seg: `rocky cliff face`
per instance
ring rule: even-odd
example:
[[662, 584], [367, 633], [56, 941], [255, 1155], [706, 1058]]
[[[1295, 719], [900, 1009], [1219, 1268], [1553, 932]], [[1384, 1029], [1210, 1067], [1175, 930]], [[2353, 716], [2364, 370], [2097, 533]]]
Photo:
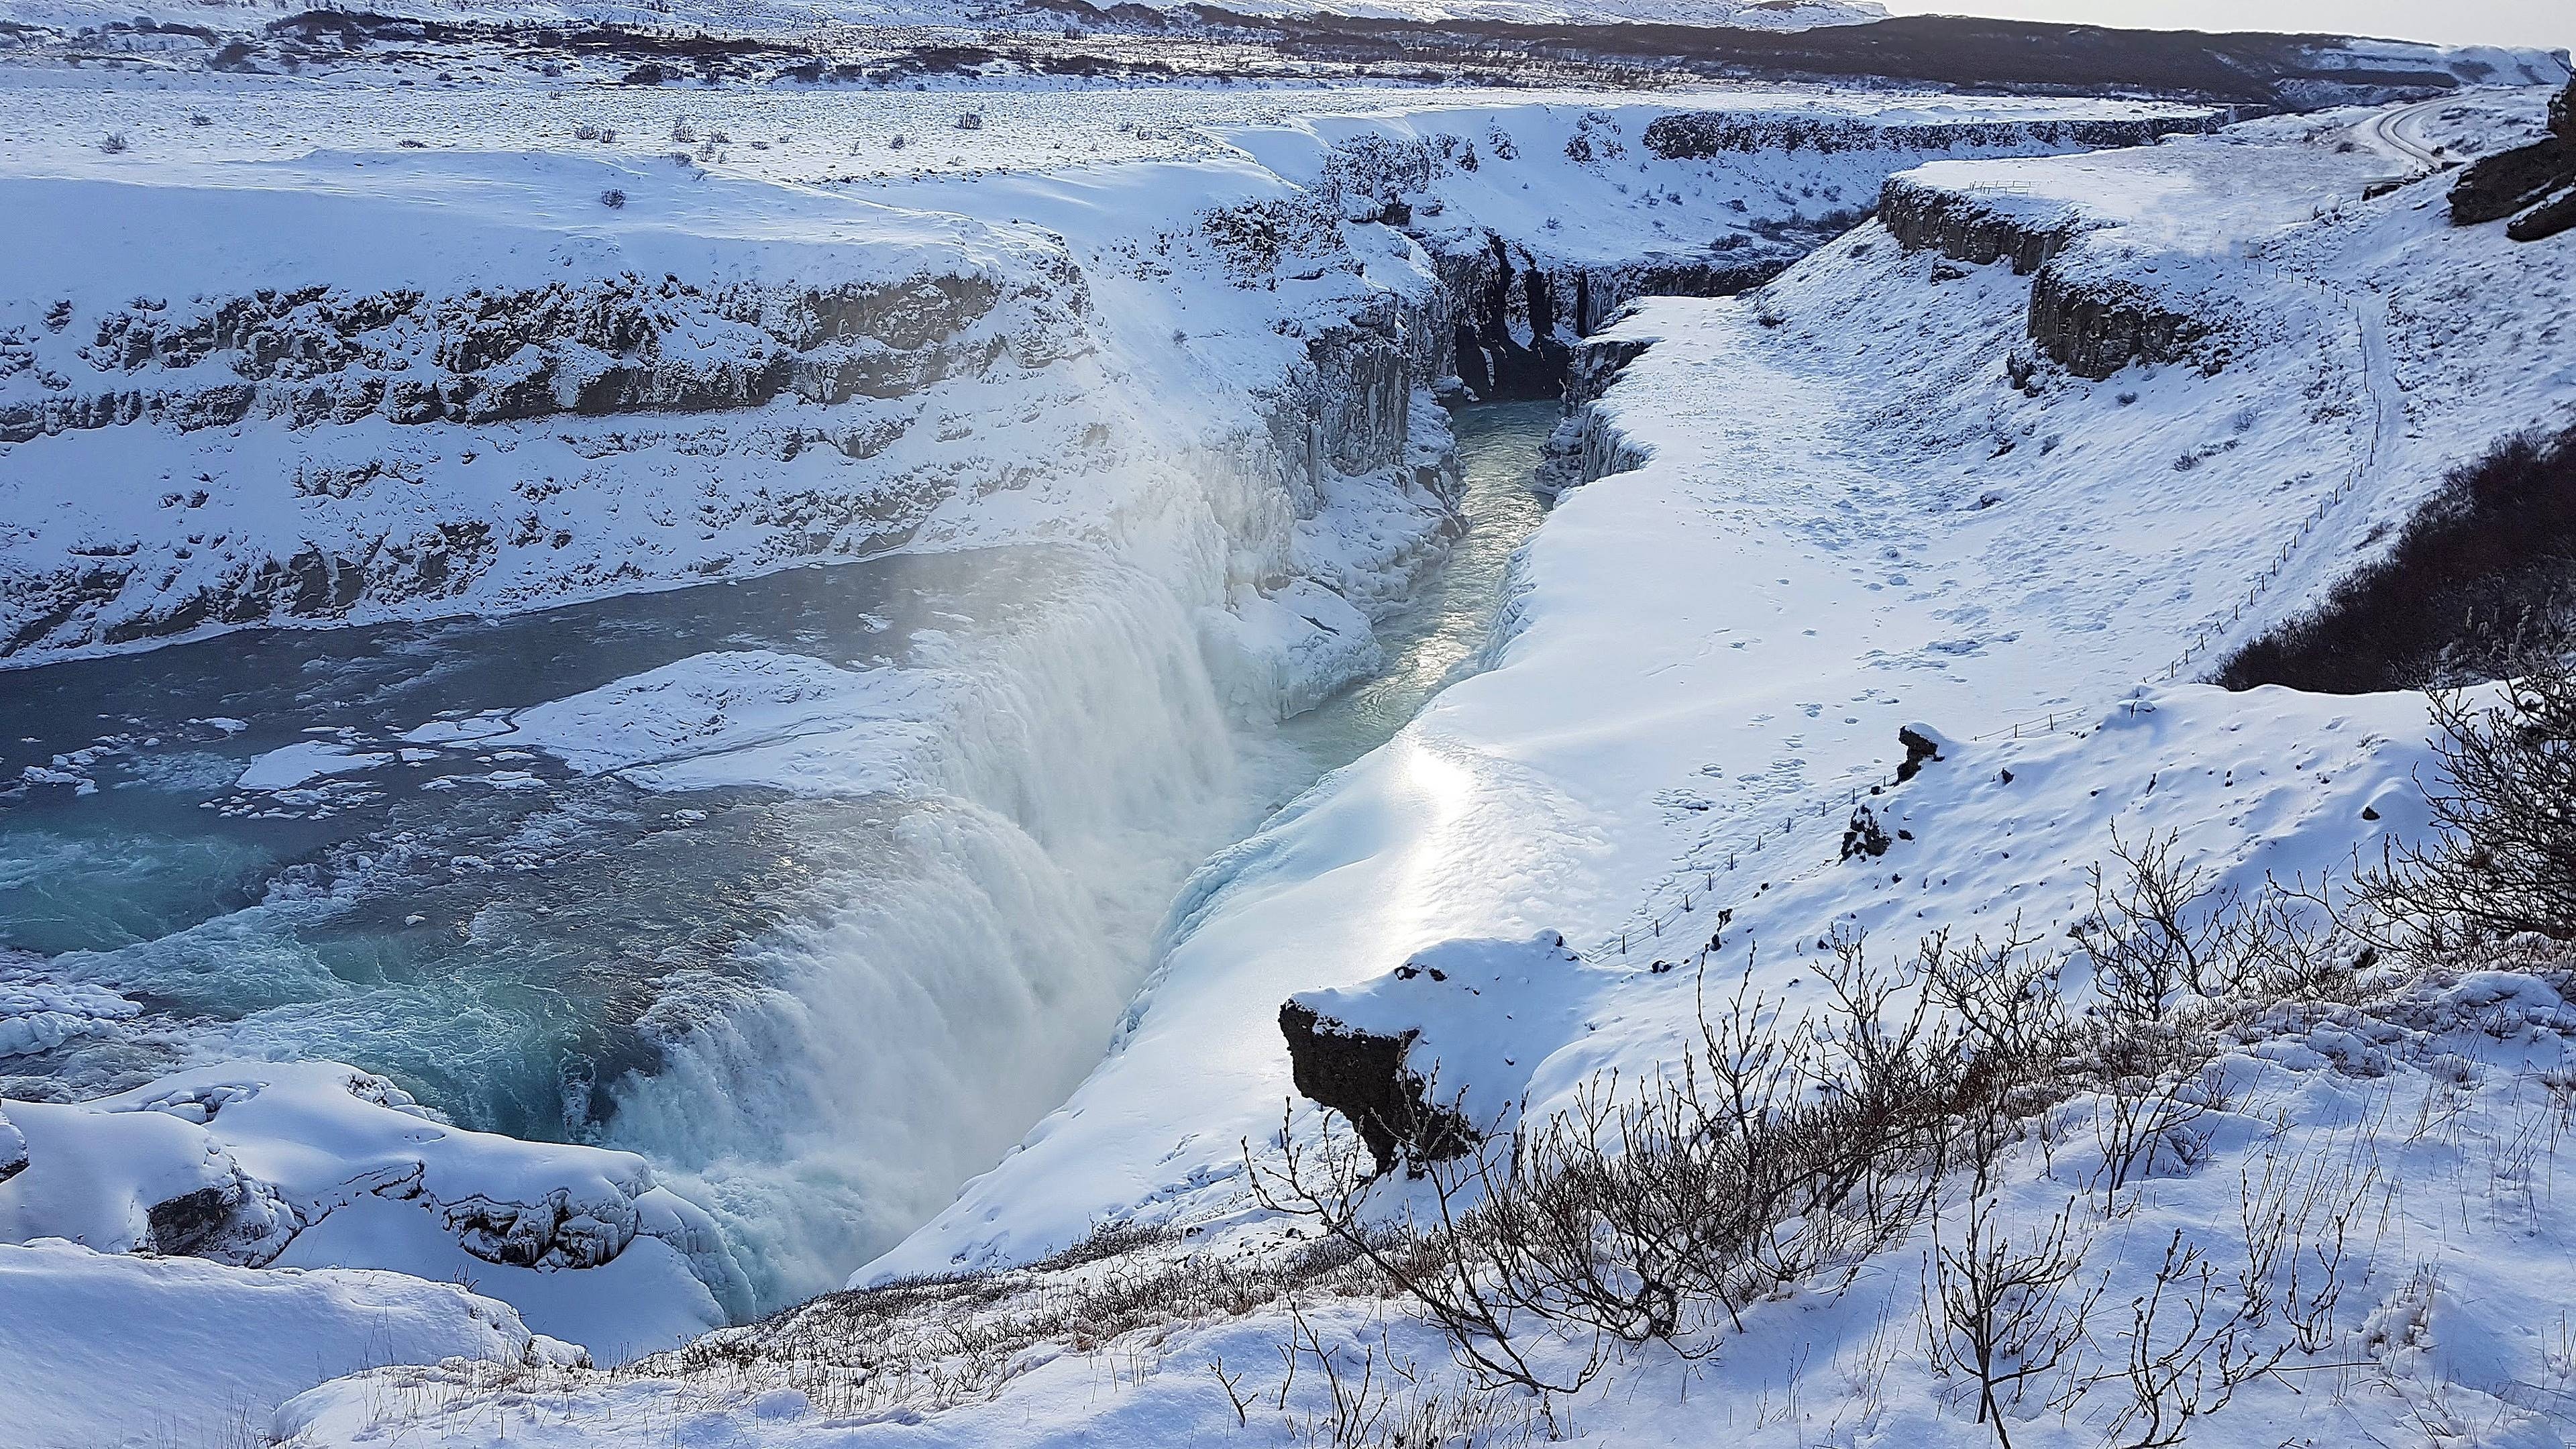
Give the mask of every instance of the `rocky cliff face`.
[[1891, 177], [1882, 191], [1877, 218], [1906, 250], [1935, 250], [1954, 261], [1981, 266], [2009, 260], [2018, 275], [2037, 272], [2089, 226], [2074, 213], [2041, 218], [2004, 210], [1972, 195], [1928, 185], [1908, 176]]
[[1480, 248], [1434, 252], [1434, 265], [1451, 300], [1456, 376], [1479, 397], [1488, 400], [1555, 398], [1565, 393], [1577, 343], [1601, 328], [1629, 301], [1648, 295], [1729, 296], [1759, 285], [1790, 265], [1801, 250], [1780, 244], [1747, 248], [1748, 256], [1658, 255], [1606, 267], [1548, 262], [1488, 231]]
[[1918, 125], [1882, 124], [1860, 119], [1785, 116], [1719, 112], [1679, 113], [1656, 119], [1643, 132], [1644, 145], [1656, 155], [1676, 159], [1762, 152], [1810, 150], [1825, 154], [1879, 150], [1906, 153], [1960, 154], [2090, 150], [2150, 145], [2166, 135], [2212, 131], [2226, 124], [2231, 113], [2215, 111], [2198, 116], [2084, 120], [1976, 121]]
[[[1344, 148], [1327, 167], [1327, 188], [1360, 204], [1345, 210], [1397, 218], [1428, 252], [1450, 302], [1456, 376], [1480, 398], [1535, 398], [1565, 395], [1577, 347], [1629, 301], [1645, 295], [1731, 296], [1764, 283], [1815, 247], [1868, 218], [1866, 209], [1842, 202], [1846, 186], [1878, 187], [1888, 174], [1936, 157], [2026, 154], [2151, 144], [2164, 135], [2214, 129], [2225, 114], [2206, 110], [2135, 119], [1886, 124], [1860, 119], [1735, 112], [1677, 112], [1657, 116], [1635, 133], [1613, 112], [1590, 112], [1577, 119], [1560, 147], [1574, 165], [1597, 172], [1605, 203], [1664, 202], [1639, 216], [1648, 236], [1636, 256], [1613, 263], [1568, 260], [1530, 225], [1462, 229], [1439, 221], [1438, 181], [1479, 167], [1473, 145], [1453, 136], [1407, 148], [1379, 140]], [[2002, 218], [1952, 212], [1935, 196], [1907, 194], [1906, 235], [1937, 239], [1980, 261], [2011, 254], [2026, 271], [2038, 267], [2061, 241], [2016, 235]], [[1689, 210], [1759, 175], [1765, 211], [1751, 208], [1741, 194], [1702, 217]], [[1706, 246], [1679, 246], [1679, 235], [1703, 227], [1718, 233]]]
[[[1088, 350], [1084, 278], [1063, 257], [1018, 269], [965, 269], [897, 278], [733, 283], [626, 275], [519, 290], [357, 292], [324, 284], [173, 302], [148, 297], [86, 316], [66, 302], [0, 336], [0, 468], [37, 487], [45, 476], [84, 476], [111, 492], [151, 490], [159, 504], [105, 510], [51, 554], [21, 532], [18, 564], [0, 574], [0, 655], [132, 642], [219, 626], [431, 610], [503, 581], [520, 598], [591, 593], [663, 573], [706, 578], [795, 557], [853, 553], [899, 541], [951, 489], [925, 470], [864, 467], [930, 416], [921, 396], [947, 383], [1038, 372]], [[751, 546], [686, 551], [657, 569], [648, 551], [607, 559], [582, 548], [582, 498], [627, 491], [609, 478], [621, 459], [667, 475], [721, 454], [787, 464], [818, 448], [847, 465], [803, 488], [786, 481], [661, 508], [661, 522]]]
[[2219, 359], [2199, 355], [2200, 345], [2217, 331], [2213, 322], [2176, 310], [2139, 284], [2115, 277], [2084, 277], [2055, 268], [2043, 268], [2033, 281], [2027, 331], [2040, 350], [2078, 376], [2103, 381], [2133, 362], [2163, 363], [2195, 359], [2215, 371]]
[[1882, 194], [1879, 221], [1906, 251], [1930, 250], [1959, 263], [1980, 267], [2008, 261], [2016, 274], [2033, 277], [2026, 330], [2038, 350], [2079, 376], [2100, 381], [2133, 362], [2164, 363], [2193, 357], [2216, 328], [2135, 281], [2098, 266], [2060, 263], [2081, 238], [2104, 225], [2071, 206], [2032, 208], [2019, 202], [2008, 206], [1972, 192], [1947, 189], [1912, 176], [1891, 177]]
[[2467, 226], [2511, 218], [2506, 233], [2514, 241], [2538, 241], [2576, 227], [2576, 81], [2572, 81], [2548, 103], [2547, 135], [2536, 143], [2484, 157], [2464, 169], [2448, 195], [2453, 224]]
[[[997, 318], [1005, 286], [996, 276], [920, 274], [903, 280], [710, 286], [633, 276], [432, 298], [413, 290], [356, 294], [326, 284], [198, 301], [178, 310], [150, 298], [81, 322], [90, 334], [64, 356], [23, 329], [0, 337], [23, 378], [0, 403], [0, 441], [23, 442], [69, 430], [153, 422], [185, 432], [257, 419], [297, 428], [380, 417], [406, 427], [445, 420], [471, 423], [644, 411], [705, 412], [757, 407], [785, 394], [822, 404], [898, 396], [987, 365], [1006, 352], [1023, 366], [1038, 367], [1082, 343], [1070, 321], [1089, 309], [1079, 273], [1064, 264], [1016, 284], [1013, 301], [1056, 303]], [[48, 316], [46, 332], [68, 335], [75, 319], [67, 306]]]
[[[1416, 447], [1413, 389], [1447, 368], [1438, 299], [1380, 291], [1280, 329], [1304, 338], [1294, 365], [1251, 397], [1261, 428], [1147, 443], [1102, 346], [1087, 277], [1062, 248], [1017, 244], [898, 275], [869, 275], [876, 258], [854, 250], [850, 276], [736, 280], [628, 274], [514, 289], [365, 291], [327, 284], [95, 307], [62, 302], [0, 308], [0, 490], [25, 502], [0, 538], [0, 658], [115, 646], [240, 625], [334, 622], [523, 607], [877, 552], [906, 543], [943, 506], [1145, 464], [1199, 477], [1267, 584], [1296, 569], [1289, 539], [1324, 507], [1333, 480], [1403, 469], [1406, 483], [1454, 497], [1454, 473]], [[64, 503], [61, 477], [91, 480]]]

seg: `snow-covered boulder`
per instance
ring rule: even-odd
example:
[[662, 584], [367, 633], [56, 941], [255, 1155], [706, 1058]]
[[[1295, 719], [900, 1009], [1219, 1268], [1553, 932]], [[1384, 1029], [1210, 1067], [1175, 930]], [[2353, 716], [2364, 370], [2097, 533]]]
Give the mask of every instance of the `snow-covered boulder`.
[[9, 1103], [5, 1109], [26, 1141], [26, 1168], [0, 1184], [0, 1242], [62, 1238], [105, 1252], [152, 1252], [208, 1258], [238, 1266], [371, 1267], [475, 1283], [553, 1333], [602, 1350], [659, 1347], [718, 1325], [747, 1306], [745, 1283], [705, 1212], [657, 1185], [649, 1165], [635, 1155], [573, 1145], [534, 1143], [448, 1126], [387, 1081], [338, 1063], [233, 1063], [194, 1068], [118, 1095], [78, 1104]]
[[1525, 940], [1458, 940], [1419, 951], [1386, 976], [1352, 987], [1298, 993], [1282, 1006], [1280, 1016], [1298, 1092], [1350, 1119], [1383, 1172], [1459, 1156], [1517, 1114], [1534, 1068], [1573, 1034], [1589, 989], [1584, 963], [1556, 932], [1542, 932]]
[[513, 1364], [578, 1362], [578, 1350], [531, 1333], [511, 1307], [460, 1287], [391, 1273], [333, 1269], [306, 1272], [249, 1270], [192, 1258], [129, 1256], [52, 1240], [0, 1249], [0, 1440], [30, 1449], [75, 1445], [256, 1443], [276, 1405], [327, 1379], [375, 1366], [466, 1358]]
[[4, 1182], [24, 1169], [28, 1161], [25, 1138], [4, 1113], [0, 1113], [0, 1182]]

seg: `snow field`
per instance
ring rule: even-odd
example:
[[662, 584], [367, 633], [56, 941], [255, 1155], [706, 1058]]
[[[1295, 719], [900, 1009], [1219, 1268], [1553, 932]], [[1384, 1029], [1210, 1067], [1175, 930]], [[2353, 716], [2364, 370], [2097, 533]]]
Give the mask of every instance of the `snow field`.
[[[1867, 927], [1892, 950], [1938, 928], [2069, 921], [2113, 828], [2164, 827], [2232, 876], [2321, 867], [2407, 821], [2406, 769], [2420, 758], [2420, 701], [2235, 700], [2187, 685], [2139, 697], [2134, 686], [2230, 608], [2287, 535], [2319, 533], [2265, 607], [2294, 608], [2378, 520], [2402, 516], [2439, 462], [2569, 403], [2545, 321], [2443, 327], [2436, 303], [2469, 301], [2463, 268], [2520, 298], [2564, 283], [2564, 255], [2441, 230], [2418, 191], [2291, 216], [2271, 186], [2209, 235], [2143, 238], [2122, 266], [2188, 252], [2245, 309], [2227, 369], [2137, 369], [2098, 386], [2051, 374], [2035, 396], [2009, 385], [2029, 287], [2000, 267], [1951, 271], [1866, 226], [1751, 300], [1649, 303], [1633, 326], [1660, 338], [1595, 410], [1606, 449], [1637, 465], [1574, 490], [1522, 556], [1492, 670], [1448, 690], [1416, 723], [1204, 867], [1175, 908], [1155, 975], [1105, 1064], [1003, 1162], [859, 1281], [1028, 1261], [1081, 1240], [1101, 1218], [1241, 1232], [1243, 1144], [1275, 1128], [1288, 1088], [1272, 1013], [1289, 992], [1360, 985], [1438, 942], [1561, 931], [1586, 946], [1629, 932], [1631, 949], [1563, 964], [1547, 1016], [1514, 1061], [1540, 1113], [1606, 1068], [1664, 1061], [1689, 1013], [1688, 972], [1654, 974], [1633, 929], [1682, 888], [1738, 913], [1710, 968], [1785, 995], [1809, 989], [1800, 956], [1836, 923]], [[2147, 1290], [2174, 1228], [2236, 1273], [2226, 1233], [2251, 1177], [2300, 1154], [2361, 1161], [2358, 1125], [2416, 1114], [2439, 1126], [2319, 1192], [2398, 1181], [2438, 1186], [2374, 1199], [2382, 1228], [2334, 1331], [2379, 1367], [2342, 1370], [2327, 1401], [2367, 1432], [2438, 1412], [2547, 1445], [2547, 1413], [2513, 1397], [2566, 1375], [2520, 1301], [2496, 1318], [2442, 1278], [2488, 1293], [2511, 1234], [2567, 1241], [2559, 1209], [2514, 1185], [2544, 1166], [2530, 1085], [2564, 1056], [2562, 1011], [2530, 974], [2349, 1021], [2266, 1025], [2226, 1065], [2200, 1158], [2085, 1221], [2116, 1304]], [[849, 1418], [798, 1386], [700, 1375], [619, 1381], [400, 1369], [316, 1390], [278, 1421], [303, 1444], [383, 1442], [425, 1424], [442, 1436], [772, 1442], [1294, 1439], [1278, 1417], [1323, 1411], [1312, 1374], [1257, 1429], [1192, 1361], [1260, 1359], [1296, 1328], [1271, 1316], [1057, 1356], [941, 1415], [905, 1403]], [[1821, 1419], [1856, 1442], [1955, 1430], [1954, 1387], [1907, 1361], [1926, 1242], [1917, 1237], [1858, 1267], [1847, 1290], [1768, 1304], [1716, 1370], [1641, 1356], [1574, 1411], [1576, 1427], [1612, 1443], [1698, 1442], [1713, 1419], [1753, 1443], [1786, 1443]], [[1164, 253], [1134, 232], [1093, 237], [1108, 353], [1175, 412], [1280, 375], [1269, 297], [1160, 287]], [[1423, 500], [1330, 488], [1334, 494], [1273, 555], [1351, 600], [1424, 558]], [[1160, 219], [1198, 206], [1163, 176], [936, 184], [959, 210], [1059, 217], [1139, 204]], [[1897, 725], [1921, 719], [1962, 744], [1890, 798], [1886, 818], [1914, 835], [1878, 862], [1834, 861], [1842, 811], [1893, 759]], [[2077, 1149], [2063, 1161], [2014, 1158], [1998, 1210], [2014, 1232], [2044, 1231], [2084, 1174]], [[1282, 292], [1340, 299], [1422, 255], [1358, 228], [1313, 279], [1288, 273]], [[1319, 1310], [1317, 1332], [1439, 1371], [1436, 1342], [1363, 1306]], [[2394, 373], [2417, 428], [2360, 487], [2346, 482], [2379, 433], [2373, 389]], [[566, 749], [612, 767], [650, 755], [591, 743], [631, 726], [566, 701]], [[2250, 1386], [2226, 1423], [2280, 1428], [2311, 1406], [2281, 1382]], [[2391, 295], [2385, 366], [2333, 294], [2376, 281]], [[753, 761], [785, 732], [760, 719], [689, 743]], [[2350, 1037], [2375, 1043], [2388, 1092], [2347, 1084]], [[1975, 744], [2035, 712], [2083, 720], [2076, 731]], [[1258, 573], [1212, 558], [1197, 525], [1178, 529], [1209, 582]], [[2474, 364], [2518, 342], [2537, 358], [2497, 382]], [[1244, 196], [1280, 195], [1276, 172], [1232, 162]], [[2299, 521], [2338, 487], [2351, 503], [2318, 532]], [[2257, 141], [2337, 158], [2328, 136]], [[2317, 194], [2340, 193], [2342, 160], [2317, 160]], [[2047, 184], [2080, 191], [2114, 184], [2080, 169]], [[1137, 362], [1168, 336], [1189, 364]], [[1263, 611], [1238, 611], [1277, 659]], [[1224, 264], [1183, 250], [1205, 284]], [[1842, 1388], [1814, 1388], [1822, 1350]]]

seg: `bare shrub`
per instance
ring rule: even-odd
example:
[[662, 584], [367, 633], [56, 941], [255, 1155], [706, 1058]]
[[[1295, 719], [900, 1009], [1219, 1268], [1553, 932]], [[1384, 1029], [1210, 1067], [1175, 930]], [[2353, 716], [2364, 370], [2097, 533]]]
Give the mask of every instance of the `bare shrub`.
[[2416, 948], [2439, 959], [2460, 945], [2533, 931], [2555, 940], [2576, 939], [2576, 735], [2576, 667], [2560, 654], [2528, 655], [2496, 704], [2481, 705], [2456, 690], [2432, 696], [2438, 778], [2421, 784], [2436, 834], [2429, 841], [2389, 852], [2362, 884], [2371, 905], [2396, 920], [2413, 924]]
[[[1374, 1344], [1363, 1337], [1351, 1345], [1327, 1341], [1293, 1299], [1289, 1305], [1290, 1337], [1279, 1349], [1285, 1370], [1275, 1400], [1292, 1440], [1313, 1449], [1500, 1449], [1541, 1439], [1547, 1422], [1532, 1400], [1484, 1392], [1456, 1392], [1426, 1379], [1416, 1362], [1398, 1352], [1381, 1327]], [[1296, 1412], [1288, 1402], [1301, 1373], [1323, 1389], [1321, 1407]], [[1240, 1426], [1249, 1420], [1231, 1384], [1227, 1394], [1237, 1407]]]
[[1397, 1287], [1345, 1244], [1325, 1238], [1279, 1254], [1204, 1253], [1181, 1232], [1155, 1225], [1109, 1222], [1064, 1251], [1021, 1268], [908, 1279], [819, 1297], [747, 1326], [728, 1329], [610, 1371], [617, 1376], [674, 1377], [723, 1393], [753, 1394], [781, 1386], [802, 1391], [820, 1414], [854, 1416], [904, 1409], [930, 1410], [992, 1395], [1028, 1366], [1027, 1349], [1045, 1343], [1103, 1356], [1121, 1378], [1143, 1378], [1159, 1370], [1165, 1329], [1274, 1310], [1293, 1294], [1364, 1299], [1392, 1297]]
[[1507, 1143], [1427, 1170], [1429, 1208], [1403, 1211], [1400, 1229], [1375, 1227], [1367, 1206], [1374, 1177], [1328, 1119], [1320, 1143], [1302, 1143], [1282, 1124], [1277, 1167], [1246, 1159], [1253, 1188], [1264, 1206], [1312, 1220], [1395, 1282], [1448, 1338], [1457, 1361], [1489, 1388], [1516, 1386], [1548, 1399], [1580, 1391], [1626, 1347], [1658, 1342], [1687, 1358], [1706, 1355], [1755, 1300], [1880, 1251], [1918, 1223], [1965, 1144], [1986, 1140], [1961, 1125], [1994, 1120], [2024, 1064], [1966, 1050], [1962, 1030], [1934, 1011], [1922, 961], [1891, 970], [1870, 966], [1858, 938], [1836, 940], [1830, 1010], [1784, 1028], [1771, 1024], [1775, 1005], [1741, 987], [1725, 1012], [1700, 1011], [1701, 1042], [1670, 1069], [1629, 1087], [1607, 1073], [1578, 1090], [1568, 1111], [1514, 1132]]
[[2063, 1375], [2067, 1381], [2041, 1394], [2049, 1407], [2067, 1408], [2084, 1390], [2071, 1373], [2085, 1347], [2088, 1321], [2105, 1285], [2079, 1286], [2090, 1236], [2076, 1218], [2079, 1199], [2072, 1197], [2041, 1230], [2018, 1243], [1998, 1219], [1998, 1206], [1981, 1181], [1969, 1198], [1964, 1222], [1933, 1217], [1933, 1240], [1924, 1290], [1930, 1365], [1937, 1374], [1973, 1377], [1979, 1398], [1975, 1421], [1988, 1426], [2001, 1449], [2012, 1449], [2008, 1421], [2033, 1389]]
[[2266, 1348], [2256, 1340], [2254, 1317], [2242, 1299], [2231, 1299], [2205, 1253], [2178, 1228], [2169, 1240], [2149, 1291], [2132, 1301], [2125, 1364], [2102, 1380], [2116, 1384], [2128, 1396], [2110, 1425], [2109, 1449], [2169, 1449], [2186, 1438], [2192, 1421], [2223, 1409], [2239, 1387], [2275, 1367], [2288, 1352], [2287, 1344]]
[[2121, 1194], [2140, 1178], [2189, 1170], [2207, 1157], [2206, 1141], [2192, 1129], [2208, 1107], [2209, 1077], [2175, 1070], [2171, 1062], [2151, 1057], [2124, 1070], [2115, 1067], [2092, 1098], [2089, 1124], [2100, 1160], [2082, 1185], [2098, 1196], [2101, 1212], [2115, 1211]]
[[103, 153], [111, 155], [121, 154], [129, 149], [130, 142], [123, 132], [111, 132], [102, 137], [98, 143], [99, 148]]
[[2571, 620], [2566, 582], [2576, 570], [2576, 428], [2510, 437], [2485, 456], [2453, 471], [2399, 533], [2385, 555], [2341, 581], [2315, 611], [2255, 638], [2219, 669], [2218, 682], [2238, 690], [2269, 682], [2323, 692], [2350, 693], [2497, 677], [2521, 666], [2518, 656], [2539, 648], [2563, 648]]
[[2211, 874], [2198, 867], [2185, 867], [2177, 858], [2179, 832], [2151, 833], [2139, 844], [2124, 841], [2115, 824], [2110, 835], [2115, 871], [2097, 863], [2087, 868], [2093, 903], [2091, 914], [2074, 928], [2073, 937], [2092, 962], [2096, 990], [2105, 1008], [2126, 1021], [2162, 1021], [2184, 992], [2212, 998], [2241, 990], [2248, 967], [2239, 895], [2219, 888]]
[[2333, 1342], [2333, 1315], [2347, 1281], [2346, 1260], [2362, 1218], [2365, 1201], [2379, 1178], [2376, 1161], [2364, 1164], [2350, 1157], [2334, 1161], [2306, 1153], [2306, 1165], [2278, 1147], [2266, 1154], [2259, 1176], [2249, 1169], [2241, 1175], [2240, 1219], [2247, 1259], [2238, 1279], [2246, 1316], [2256, 1328], [2279, 1323], [2289, 1328], [2291, 1348], [2312, 1355]]

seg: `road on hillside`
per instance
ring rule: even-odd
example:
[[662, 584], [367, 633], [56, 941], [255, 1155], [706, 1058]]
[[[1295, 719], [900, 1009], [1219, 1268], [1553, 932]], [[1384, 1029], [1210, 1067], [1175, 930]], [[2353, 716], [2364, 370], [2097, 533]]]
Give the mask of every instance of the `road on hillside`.
[[2425, 169], [2436, 169], [2443, 163], [2443, 157], [2412, 135], [2411, 127], [2420, 118], [2447, 104], [2446, 100], [2439, 99], [2376, 112], [2354, 129], [2356, 135], [2366, 144], [2383, 153]]

